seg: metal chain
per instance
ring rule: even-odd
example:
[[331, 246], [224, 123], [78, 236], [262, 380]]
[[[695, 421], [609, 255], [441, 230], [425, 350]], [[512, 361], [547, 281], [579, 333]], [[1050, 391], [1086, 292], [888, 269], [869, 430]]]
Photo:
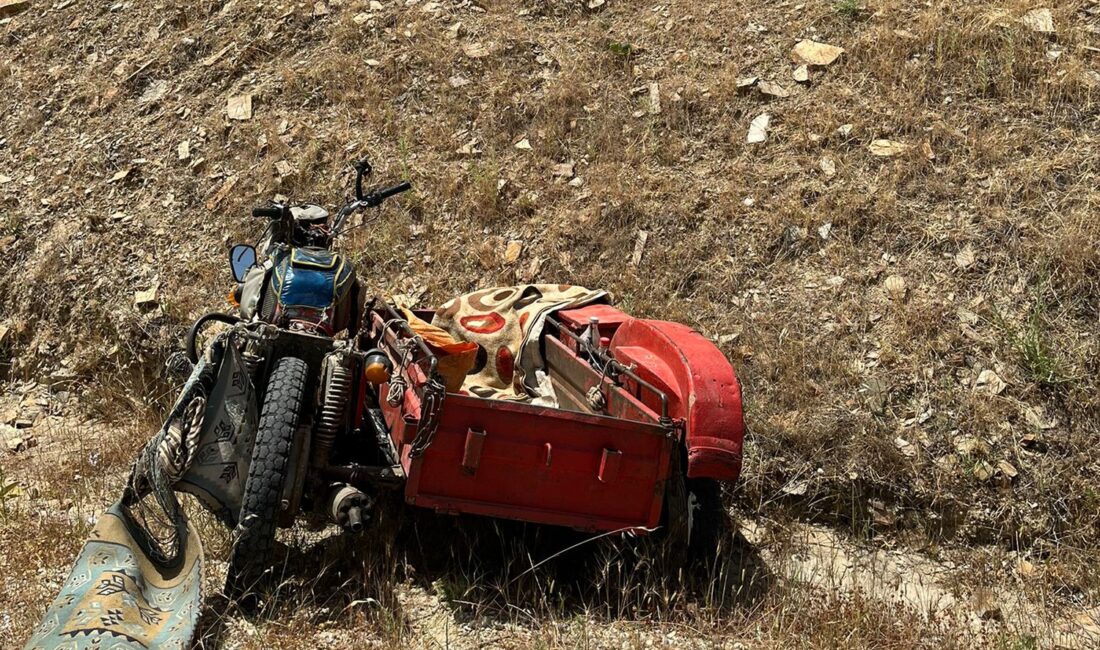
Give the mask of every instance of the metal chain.
[[423, 454], [431, 443], [438, 428], [440, 416], [446, 391], [444, 386], [437, 376], [431, 376], [425, 386], [422, 400], [420, 421], [417, 434], [412, 444], [410, 452], [410, 458], [416, 458]]

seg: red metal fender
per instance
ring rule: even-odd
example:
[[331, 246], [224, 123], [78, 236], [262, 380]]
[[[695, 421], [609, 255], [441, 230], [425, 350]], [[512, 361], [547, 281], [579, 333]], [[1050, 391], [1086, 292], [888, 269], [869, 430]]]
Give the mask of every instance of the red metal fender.
[[[732, 365], [712, 342], [687, 326], [671, 322], [630, 318], [618, 326], [611, 340], [611, 350], [616, 359], [627, 365], [636, 364], [635, 373], [668, 394], [670, 417], [683, 419], [685, 423], [685, 444], [688, 455], [687, 476], [704, 477], [734, 482], [741, 472], [744, 425], [741, 390]], [[660, 404], [643, 390], [642, 400], [659, 412]]]

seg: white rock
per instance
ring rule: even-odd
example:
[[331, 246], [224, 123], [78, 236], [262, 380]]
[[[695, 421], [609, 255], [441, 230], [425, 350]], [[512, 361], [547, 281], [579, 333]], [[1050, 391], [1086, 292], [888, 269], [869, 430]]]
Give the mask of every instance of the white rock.
[[992, 395], [997, 395], [1003, 392], [1008, 384], [992, 369], [986, 369], [979, 374], [974, 387], [975, 392], [980, 392]]
[[770, 123], [771, 116], [767, 113], [763, 113], [752, 120], [746, 139], [746, 143], [751, 144], [762, 143], [766, 141]]
[[846, 51], [842, 48], [807, 39], [799, 42], [792, 50], [792, 57], [796, 63], [800, 63], [818, 66], [825, 66], [832, 63]]
[[1028, 12], [1021, 18], [1021, 22], [1032, 31], [1045, 34], [1055, 34], [1055, 28], [1051, 11], [1049, 8], [1038, 8]]

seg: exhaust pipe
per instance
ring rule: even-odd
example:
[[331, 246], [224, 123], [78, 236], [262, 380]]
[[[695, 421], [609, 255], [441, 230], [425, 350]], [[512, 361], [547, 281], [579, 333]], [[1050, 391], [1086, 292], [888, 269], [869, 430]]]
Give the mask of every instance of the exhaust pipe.
[[372, 501], [370, 497], [358, 489], [346, 484], [335, 484], [330, 495], [329, 504], [326, 510], [334, 522], [339, 525], [347, 532], [356, 533], [362, 532], [369, 517], [369, 510], [372, 505]]
[[348, 520], [347, 529], [353, 533], [358, 533], [362, 531], [364, 526], [361, 517], [361, 507], [355, 506], [349, 509], [347, 514]]

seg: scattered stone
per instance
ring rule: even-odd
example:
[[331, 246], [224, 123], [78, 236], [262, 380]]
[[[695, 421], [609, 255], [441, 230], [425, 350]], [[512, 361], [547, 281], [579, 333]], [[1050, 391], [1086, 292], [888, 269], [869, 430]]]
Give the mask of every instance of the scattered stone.
[[637, 234], [635, 244], [632, 255], [631, 262], [635, 267], [639, 266], [642, 260], [649, 235], [648, 231], [640, 230]]
[[994, 468], [985, 461], [978, 461], [973, 468], [973, 473], [976, 479], [980, 481], [988, 481], [994, 474]]
[[134, 303], [135, 307], [145, 310], [155, 308], [158, 304], [158, 293], [159, 285], [154, 283], [151, 289], [135, 292], [134, 297]]
[[598, 9], [606, 4], [606, 0], [588, 0], [587, 7], [591, 10]]
[[807, 39], [799, 42], [792, 50], [792, 58], [797, 63], [818, 66], [826, 66], [831, 64], [846, 51], [841, 48]]
[[929, 140], [925, 138], [921, 143], [920, 147], [922, 155], [928, 160], [931, 161], [936, 159], [936, 155], [933, 149]]
[[275, 171], [281, 179], [293, 175], [295, 171], [292, 165], [287, 160], [281, 160], [275, 163]]
[[551, 172], [553, 176], [565, 178], [571, 178], [574, 176], [575, 164], [572, 160], [554, 165]]
[[964, 270], [968, 269], [976, 263], [976, 254], [973, 248], [969, 243], [954, 255], [954, 260], [957, 267]]
[[793, 80], [799, 83], [809, 83], [809, 69], [807, 65], [803, 64], [796, 67], [792, 73]]
[[583, 178], [578, 176], [569, 181], [568, 185], [575, 188], [579, 188], [583, 186], [585, 182]]
[[997, 474], [1010, 481], [1014, 480], [1018, 475], [1018, 471], [1012, 464], [1005, 460], [1002, 460], [998, 462], [996, 469]]
[[790, 96], [790, 93], [778, 83], [770, 81], [758, 83], [757, 88], [762, 94], [778, 98], [786, 98]]
[[205, 67], [210, 67], [217, 63], [235, 44], [231, 43], [217, 52], [203, 59], [200, 63]]
[[141, 104], [149, 104], [157, 102], [165, 96], [170, 90], [171, 86], [167, 80], [159, 80], [151, 83], [144, 91], [137, 101]]
[[905, 153], [909, 150], [910, 146], [905, 143], [883, 139], [875, 139], [869, 146], [869, 150], [872, 155], [880, 157], [894, 157]]
[[1052, 13], [1049, 8], [1040, 8], [1029, 11], [1021, 18], [1021, 22], [1033, 32], [1045, 34], [1055, 34], [1055, 28]]
[[841, 136], [846, 138], [850, 136], [854, 126], [853, 124], [844, 124], [837, 128], [836, 133]]
[[767, 140], [767, 136], [770, 125], [771, 116], [767, 113], [763, 113], [752, 120], [746, 139], [746, 143], [751, 144], [763, 143]]
[[967, 325], [972, 326], [976, 325], [979, 321], [979, 316], [971, 310], [964, 308], [957, 308], [956, 313], [961, 322]]
[[836, 174], [836, 166], [834, 161], [828, 157], [823, 157], [819, 162], [819, 167], [826, 178], [833, 178]]
[[30, 8], [31, 4], [29, 0], [0, 0], [0, 17], [6, 17], [15, 15]]
[[457, 149], [455, 150], [459, 155], [472, 156], [480, 154], [482, 150], [478, 147], [479, 143], [479, 140], [475, 138], [470, 140]]
[[491, 53], [488, 47], [481, 43], [470, 43], [462, 46], [463, 53], [468, 57], [474, 59], [478, 59], [488, 57]]
[[448, 79], [449, 85], [453, 88], [459, 88], [463, 87], [472, 83], [470, 79], [461, 75], [454, 75]]
[[515, 264], [519, 259], [523, 250], [523, 242], [519, 240], [511, 240], [507, 243], [504, 255], [505, 262], [508, 264]]
[[915, 445], [909, 441], [899, 436], [895, 438], [894, 442], [895, 446], [902, 455], [908, 458], [914, 458], [917, 454], [917, 449]]
[[904, 278], [899, 275], [891, 275], [886, 278], [884, 285], [887, 293], [892, 299], [899, 300], [905, 297], [907, 289], [907, 284]]
[[7, 438], [6, 442], [6, 446], [10, 454], [20, 453], [37, 446], [37, 440], [34, 436], [19, 436]]
[[804, 479], [790, 481], [780, 489], [785, 494], [792, 496], [803, 496], [807, 493], [809, 486], [809, 482]]
[[974, 387], [974, 391], [991, 395], [998, 395], [1004, 391], [1007, 385], [1005, 381], [992, 369], [985, 369], [979, 374]]
[[833, 225], [831, 222], [826, 222], [820, 226], [817, 230], [819, 237], [823, 240], [828, 240], [830, 236]]
[[184, 161], [190, 158], [190, 140], [184, 140], [178, 145], [177, 150], [177, 157], [179, 161]]
[[658, 82], [651, 82], [648, 87], [649, 106], [648, 110], [649, 114], [654, 115], [661, 113], [661, 105], [660, 88]]
[[243, 95], [229, 97], [227, 101], [227, 115], [229, 119], [242, 121], [251, 119], [253, 114], [252, 101], [252, 94], [245, 94]]
[[758, 82], [759, 78], [755, 76], [746, 77], [737, 79], [736, 84], [736, 88], [740, 91], [746, 90], [751, 88], [755, 86]]
[[318, 18], [326, 16], [330, 14], [330, 8], [323, 1], [315, 3], [312, 11], [312, 15], [314, 18]]
[[528, 138], [525, 137], [520, 140], [514, 144], [514, 148], [521, 150], [531, 150], [532, 146], [530, 143]]

